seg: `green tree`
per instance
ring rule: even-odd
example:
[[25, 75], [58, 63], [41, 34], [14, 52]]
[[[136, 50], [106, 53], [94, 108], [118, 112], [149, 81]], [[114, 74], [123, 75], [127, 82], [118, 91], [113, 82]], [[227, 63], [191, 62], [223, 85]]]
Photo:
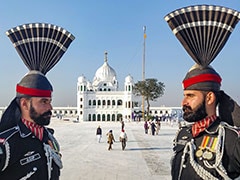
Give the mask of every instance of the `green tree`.
[[133, 88], [133, 92], [136, 96], [140, 96], [144, 97], [144, 101], [148, 102], [147, 103], [147, 115], [149, 115], [150, 109], [150, 101], [154, 101], [158, 98], [162, 96], [164, 93], [165, 87], [164, 83], [156, 81], [158, 79], [150, 78], [143, 81], [138, 81], [138, 82], [134, 84]]

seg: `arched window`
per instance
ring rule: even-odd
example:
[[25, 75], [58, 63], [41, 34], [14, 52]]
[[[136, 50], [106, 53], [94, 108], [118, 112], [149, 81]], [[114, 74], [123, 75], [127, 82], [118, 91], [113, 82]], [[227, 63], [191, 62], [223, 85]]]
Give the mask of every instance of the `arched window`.
[[107, 121], [110, 121], [110, 114], [107, 114]]
[[105, 121], [106, 119], [105, 114], [102, 114], [102, 121]]
[[117, 103], [117, 105], [122, 105], [122, 100], [118, 100]]
[[99, 113], [97, 116], [97, 121], [101, 121], [101, 117]]
[[101, 105], [101, 100], [98, 100], [98, 105]]
[[89, 100], [89, 106], [91, 106], [91, 100]]
[[123, 120], [122, 119], [122, 114], [117, 114], [117, 121]]
[[115, 100], [112, 100], [112, 105], [115, 106]]
[[112, 114], [112, 121], [115, 121], [115, 114]]
[[96, 106], [96, 100], [93, 100], [93, 106]]
[[88, 117], [88, 121], [91, 121], [91, 114], [89, 114]]
[[128, 101], [128, 108], [131, 108], [131, 103], [132, 102]]
[[96, 121], [96, 114], [93, 114], [93, 121]]
[[107, 100], [107, 105], [111, 105], [111, 101], [109, 100]]

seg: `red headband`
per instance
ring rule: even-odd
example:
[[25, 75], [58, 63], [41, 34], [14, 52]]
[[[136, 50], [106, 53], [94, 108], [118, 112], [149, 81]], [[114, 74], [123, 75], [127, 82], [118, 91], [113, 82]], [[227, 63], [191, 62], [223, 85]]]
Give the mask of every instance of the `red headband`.
[[209, 81], [215, 82], [221, 84], [221, 80], [222, 80], [220, 76], [216, 74], [201, 74], [190, 78], [183, 81], [183, 85], [184, 89], [185, 89], [190, 86], [197, 83]]
[[17, 92], [21, 94], [25, 94], [30, 96], [41, 97], [51, 97], [51, 92], [53, 91], [49, 90], [42, 90], [33, 88], [29, 88], [21, 86], [17, 84], [16, 89]]

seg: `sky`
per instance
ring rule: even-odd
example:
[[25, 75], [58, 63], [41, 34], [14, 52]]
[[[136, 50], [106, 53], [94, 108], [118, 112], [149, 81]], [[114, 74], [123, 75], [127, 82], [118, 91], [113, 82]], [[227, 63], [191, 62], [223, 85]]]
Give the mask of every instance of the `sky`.
[[[96, 71], [104, 63], [104, 52], [108, 51], [108, 64], [116, 71], [120, 91], [124, 86], [124, 80], [126, 76], [131, 75], [135, 83], [142, 80], [143, 44], [143, 26], [146, 26], [146, 31], [147, 37], [145, 43], [145, 78], [155, 78], [159, 81], [164, 83], [165, 87], [164, 95], [155, 102], [152, 103], [153, 106], [181, 106], [181, 101], [183, 96], [182, 81], [187, 72], [194, 63], [194, 62], [172, 32], [164, 18], [168, 13], [180, 8], [192, 5], [208, 4], [225, 6], [240, 11], [240, 5], [239, 0], [159, 0], [123, 0], [119, 1], [109, 0], [71, 0], [67, 1], [59, 0], [43, 0], [39, 1], [25, 0], [22, 1], [16, 0], [9, 1], [3, 0], [0, 3], [0, 106], [7, 106], [15, 96], [15, 91], [16, 85], [28, 71], [20, 57], [7, 36], [6, 31], [17, 26], [28, 23], [50, 23], [64, 28], [74, 35], [75, 39], [61, 59], [46, 75], [49, 80], [52, 84], [54, 89], [53, 96], [53, 106], [76, 106], [77, 102], [77, 81], [78, 77], [83, 75], [90, 81], [92, 81]], [[240, 24], [237, 24], [229, 39], [221, 51], [211, 64], [223, 79], [221, 88], [235, 100], [239, 103], [240, 99], [239, 91], [240, 89], [239, 78], [240, 57], [238, 53], [240, 50]]]

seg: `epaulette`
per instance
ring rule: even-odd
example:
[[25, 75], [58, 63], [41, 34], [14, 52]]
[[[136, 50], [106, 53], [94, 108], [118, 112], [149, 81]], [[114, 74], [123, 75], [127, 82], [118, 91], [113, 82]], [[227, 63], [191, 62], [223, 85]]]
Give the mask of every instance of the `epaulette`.
[[3, 143], [7, 140], [13, 135], [17, 132], [19, 131], [19, 127], [17, 126], [15, 126], [11, 128], [3, 131], [1, 132], [0, 133], [0, 143]]
[[236, 126], [229, 125], [229, 124], [223, 121], [222, 120], [220, 124], [223, 126], [223, 127], [233, 131], [236, 132], [239, 137], [240, 137], [240, 127]]
[[190, 123], [186, 121], [181, 121], [179, 127], [182, 128], [187, 128], [191, 127], [193, 123]]
[[191, 127], [192, 123], [186, 123], [188, 122], [181, 124], [179, 128], [176, 132], [176, 135], [173, 141], [174, 149], [174, 151], [178, 151], [182, 149], [183, 149], [183, 148], [188, 141], [190, 141], [190, 140], [192, 137], [191, 131]]

